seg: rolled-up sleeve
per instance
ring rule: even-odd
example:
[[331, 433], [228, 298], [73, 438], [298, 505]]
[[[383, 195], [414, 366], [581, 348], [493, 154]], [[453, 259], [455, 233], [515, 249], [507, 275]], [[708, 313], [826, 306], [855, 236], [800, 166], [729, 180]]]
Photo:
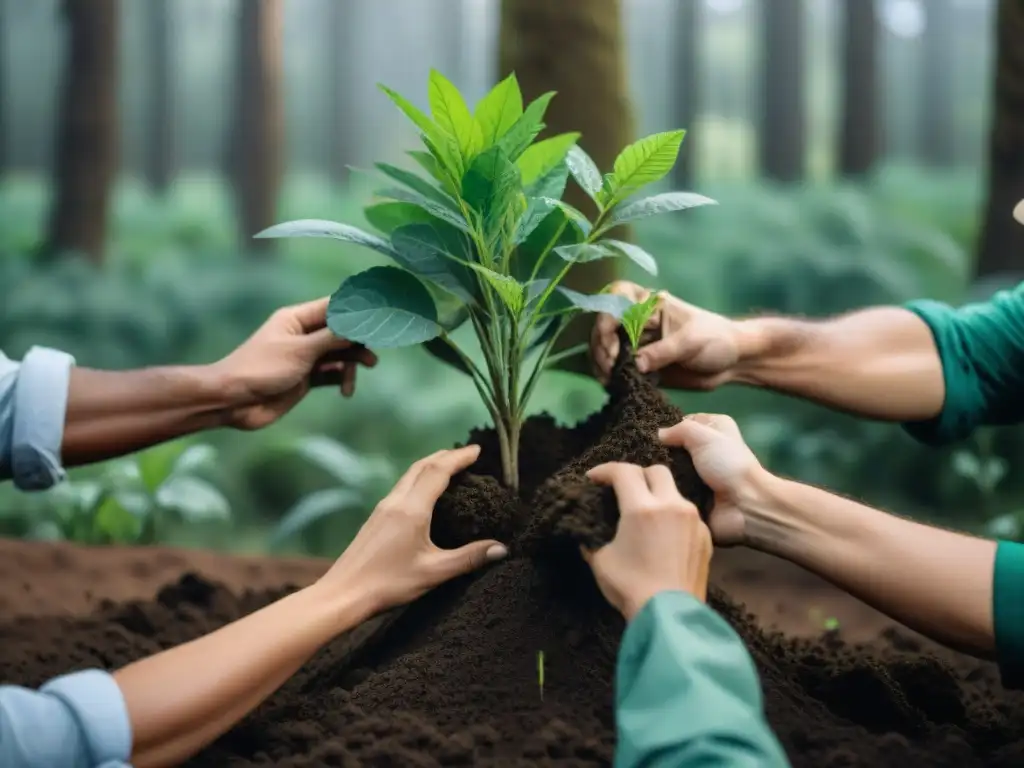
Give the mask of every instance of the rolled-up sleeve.
[[0, 686], [0, 765], [5, 768], [129, 768], [132, 745], [131, 725], [123, 695], [112, 676], [102, 670], [87, 670], [56, 678], [37, 690], [13, 686]]
[[33, 347], [19, 364], [0, 354], [0, 479], [12, 479], [18, 488], [28, 491], [47, 489], [63, 480], [65, 475], [61, 460], [61, 449], [68, 398], [70, 371], [75, 361], [70, 355], [53, 349]]

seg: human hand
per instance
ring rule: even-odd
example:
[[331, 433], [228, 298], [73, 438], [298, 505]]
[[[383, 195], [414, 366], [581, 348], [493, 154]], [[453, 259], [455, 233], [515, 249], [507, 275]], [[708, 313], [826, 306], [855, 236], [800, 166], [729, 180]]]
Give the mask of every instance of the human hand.
[[685, 418], [676, 425], [659, 431], [659, 438], [664, 445], [687, 449], [697, 472], [714, 493], [714, 504], [707, 522], [717, 545], [730, 546], [743, 543], [746, 532], [743, 502], [766, 472], [744, 440], [737, 424], [731, 417], [711, 414], [695, 414]]
[[695, 506], [679, 494], [670, 470], [664, 465], [642, 468], [636, 465], [621, 463], [607, 463], [594, 468], [587, 475], [593, 482], [613, 486], [619, 505], [620, 517], [614, 541], [594, 551], [583, 550], [583, 555], [593, 571], [599, 587], [606, 598], [629, 622], [652, 597], [662, 591], [675, 590], [685, 591], [706, 602], [708, 575], [712, 553], [711, 537]]
[[315, 386], [338, 385], [343, 396], [351, 396], [354, 391], [358, 365], [373, 367], [377, 362], [377, 356], [365, 347], [337, 337], [326, 326], [326, 312], [329, 298], [279, 309], [244, 343], [213, 367], [217, 380], [225, 382], [237, 405], [230, 410], [227, 420], [229, 425], [239, 429], [252, 430], [267, 426], [292, 409]]
[[386, 497], [380, 501], [355, 538], [319, 584], [350, 590], [353, 583], [357, 585], [371, 615], [411, 601], [444, 582], [478, 569], [487, 563], [500, 560], [507, 555], [507, 548], [496, 540], [477, 541], [452, 550], [439, 549], [430, 539], [430, 526], [435, 504], [454, 475], [471, 465], [479, 456], [480, 446], [471, 445], [460, 449], [439, 451], [413, 464]]
[[[696, 390], [711, 390], [729, 380], [740, 358], [742, 342], [741, 326], [730, 319], [687, 303], [665, 292], [660, 292], [658, 305], [645, 329], [656, 332], [656, 340], [640, 347], [635, 358], [641, 373], [660, 372], [660, 381], [666, 387]], [[591, 352], [596, 378], [606, 384], [619, 353], [618, 320], [611, 315], [601, 314], [595, 323], [591, 341]], [[635, 302], [643, 302], [651, 296], [652, 292], [632, 282], [618, 281], [611, 286], [610, 292], [628, 297]]]

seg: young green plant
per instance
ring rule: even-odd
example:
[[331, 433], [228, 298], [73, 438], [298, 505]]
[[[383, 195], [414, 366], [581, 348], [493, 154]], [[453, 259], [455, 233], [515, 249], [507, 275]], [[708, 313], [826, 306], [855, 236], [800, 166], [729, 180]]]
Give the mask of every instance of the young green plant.
[[[623, 149], [610, 172], [603, 174], [577, 143], [579, 133], [566, 133], [539, 140], [552, 92], [526, 105], [514, 74], [499, 83], [471, 111], [455, 86], [436, 70], [429, 73], [429, 115], [390, 88], [381, 88], [417, 128], [424, 148], [408, 154], [424, 173], [416, 173], [384, 162], [375, 168], [393, 184], [377, 193], [380, 200], [365, 209], [366, 218], [379, 234], [332, 221], [302, 220], [277, 225], [256, 235], [261, 238], [326, 237], [354, 243], [388, 256], [397, 266], [376, 266], [347, 279], [330, 299], [327, 322], [335, 334], [377, 349], [423, 344], [430, 352], [470, 376], [494, 422], [500, 445], [504, 484], [517, 490], [520, 431], [530, 399], [544, 369], [582, 349], [553, 353], [558, 337], [578, 313], [607, 313], [621, 319], [633, 302], [606, 292], [588, 296], [560, 285], [574, 265], [605, 258], [627, 258], [654, 276], [657, 272], [655, 258], [638, 246], [610, 237], [617, 227], [646, 217], [715, 203], [702, 195], [674, 191], [634, 200], [639, 189], [664, 178], [674, 166], [685, 131], [654, 134]], [[596, 214], [592, 220], [562, 199], [570, 174], [594, 202]], [[480, 352], [474, 356], [452, 337], [466, 323], [473, 328]]]

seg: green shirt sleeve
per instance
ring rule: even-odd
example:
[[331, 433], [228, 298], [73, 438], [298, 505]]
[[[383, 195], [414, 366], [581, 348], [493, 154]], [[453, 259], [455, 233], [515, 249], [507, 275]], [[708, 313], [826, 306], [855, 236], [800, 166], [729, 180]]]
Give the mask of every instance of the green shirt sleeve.
[[997, 544], [993, 588], [993, 616], [996, 652], [1004, 687], [1017, 690], [1024, 689], [1024, 545], [1015, 542], [1001, 541]]
[[1024, 420], [1024, 398], [1020, 397], [1024, 381], [1024, 282], [1014, 289], [997, 293], [991, 300], [954, 308], [943, 303], [927, 300], [913, 302], [905, 306], [923, 319], [932, 331], [942, 363], [945, 385], [945, 401], [941, 413], [934, 419], [906, 424], [907, 432], [922, 442], [937, 444], [963, 439], [979, 426], [1006, 424]]
[[663, 592], [649, 601], [627, 628], [620, 649], [616, 680], [616, 714], [618, 737], [614, 768], [710, 768], [714, 766], [733, 768], [781, 768], [790, 765], [784, 752], [767, 723], [756, 669], [740, 638], [719, 615], [692, 596], [682, 592]]

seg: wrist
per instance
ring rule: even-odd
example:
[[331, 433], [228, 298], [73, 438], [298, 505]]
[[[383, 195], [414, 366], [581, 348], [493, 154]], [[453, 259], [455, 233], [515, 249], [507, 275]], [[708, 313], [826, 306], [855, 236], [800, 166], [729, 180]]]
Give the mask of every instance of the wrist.
[[736, 496], [736, 503], [743, 517], [743, 545], [775, 555], [785, 556], [798, 546], [798, 540], [807, 532], [797, 508], [788, 503], [794, 494], [796, 483], [777, 476], [760, 467], [740, 486]]
[[322, 578], [300, 591], [307, 595], [319, 614], [323, 616], [336, 633], [343, 632], [362, 623], [381, 611], [377, 603], [366, 590], [354, 585], [350, 587], [333, 581], [329, 582]]
[[737, 361], [733, 369], [733, 381], [745, 383], [754, 383], [753, 374], [762, 363], [771, 345], [771, 329], [763, 317], [733, 321], [737, 352]]

